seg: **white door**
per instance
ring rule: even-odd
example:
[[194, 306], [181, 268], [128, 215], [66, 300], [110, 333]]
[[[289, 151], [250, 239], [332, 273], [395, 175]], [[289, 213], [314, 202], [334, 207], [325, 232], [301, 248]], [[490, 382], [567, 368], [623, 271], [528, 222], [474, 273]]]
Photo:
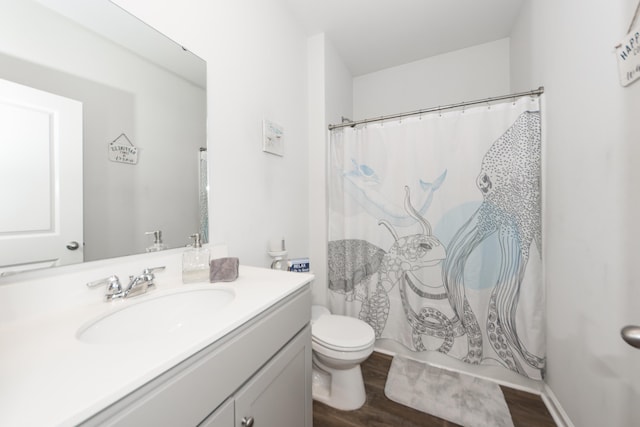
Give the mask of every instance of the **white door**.
[[82, 181], [82, 104], [77, 101], [0, 79], [0, 274], [13, 271], [82, 262], [83, 258]]

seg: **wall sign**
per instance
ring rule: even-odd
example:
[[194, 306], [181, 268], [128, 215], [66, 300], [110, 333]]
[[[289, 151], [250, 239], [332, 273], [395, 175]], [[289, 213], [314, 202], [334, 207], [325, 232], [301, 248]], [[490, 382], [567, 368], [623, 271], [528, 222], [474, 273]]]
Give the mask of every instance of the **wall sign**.
[[263, 151], [280, 156], [284, 156], [284, 131], [283, 127], [269, 120], [264, 119], [263, 122]]
[[640, 78], [640, 26], [636, 26], [616, 47], [616, 52], [618, 63], [619, 75], [620, 81], [623, 86], [627, 86], [636, 80]]
[[639, 1], [625, 37], [615, 46], [619, 72], [619, 76], [622, 86], [627, 86], [636, 80], [640, 78], [640, 26], [636, 26], [635, 24], [640, 14], [640, 1]]
[[[109, 144], [108, 151], [109, 160], [113, 162], [132, 164], [137, 164], [138, 160], [138, 150], [124, 133], [123, 133]], [[127, 142], [118, 142], [124, 139]]]

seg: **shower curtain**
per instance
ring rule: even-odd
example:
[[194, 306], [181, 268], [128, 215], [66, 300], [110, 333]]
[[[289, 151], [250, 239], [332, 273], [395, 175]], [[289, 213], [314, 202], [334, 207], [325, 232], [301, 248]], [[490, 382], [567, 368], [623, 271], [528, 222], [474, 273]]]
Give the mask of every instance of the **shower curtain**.
[[330, 137], [329, 170], [329, 305], [332, 312], [360, 318], [372, 326], [378, 338], [392, 339], [415, 351], [438, 351], [471, 364], [497, 365], [535, 379], [541, 379], [545, 364], [544, 331], [544, 292], [541, 276], [541, 134], [539, 98], [525, 97], [500, 104], [438, 113], [333, 130]]

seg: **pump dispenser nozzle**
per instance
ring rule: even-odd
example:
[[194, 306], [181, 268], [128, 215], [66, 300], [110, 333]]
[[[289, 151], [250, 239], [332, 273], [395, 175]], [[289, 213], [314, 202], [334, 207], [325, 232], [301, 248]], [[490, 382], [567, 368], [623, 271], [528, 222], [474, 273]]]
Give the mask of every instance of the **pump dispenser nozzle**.
[[146, 252], [154, 252], [163, 250], [167, 249], [167, 245], [163, 244], [162, 237], [162, 231], [160, 230], [154, 230], [156, 231], [151, 231], [145, 232], [145, 235], [153, 235], [154, 237], [154, 241], [152, 245], [146, 248]]
[[200, 248], [202, 247], [200, 234], [199, 233], [195, 233], [191, 235], [190, 234], [190, 238], [194, 239], [194, 242], [192, 246], [196, 248]]

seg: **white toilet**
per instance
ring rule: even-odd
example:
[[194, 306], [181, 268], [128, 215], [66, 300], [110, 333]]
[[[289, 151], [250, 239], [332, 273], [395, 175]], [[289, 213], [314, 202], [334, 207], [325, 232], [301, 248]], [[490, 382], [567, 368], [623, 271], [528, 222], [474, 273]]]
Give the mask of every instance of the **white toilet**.
[[373, 351], [375, 340], [375, 333], [372, 327], [359, 319], [345, 316], [331, 314], [327, 308], [314, 305], [312, 309], [312, 336], [313, 372], [312, 393], [314, 399], [340, 410], [357, 410], [366, 402], [366, 395], [360, 365], [364, 361], [370, 356]]

